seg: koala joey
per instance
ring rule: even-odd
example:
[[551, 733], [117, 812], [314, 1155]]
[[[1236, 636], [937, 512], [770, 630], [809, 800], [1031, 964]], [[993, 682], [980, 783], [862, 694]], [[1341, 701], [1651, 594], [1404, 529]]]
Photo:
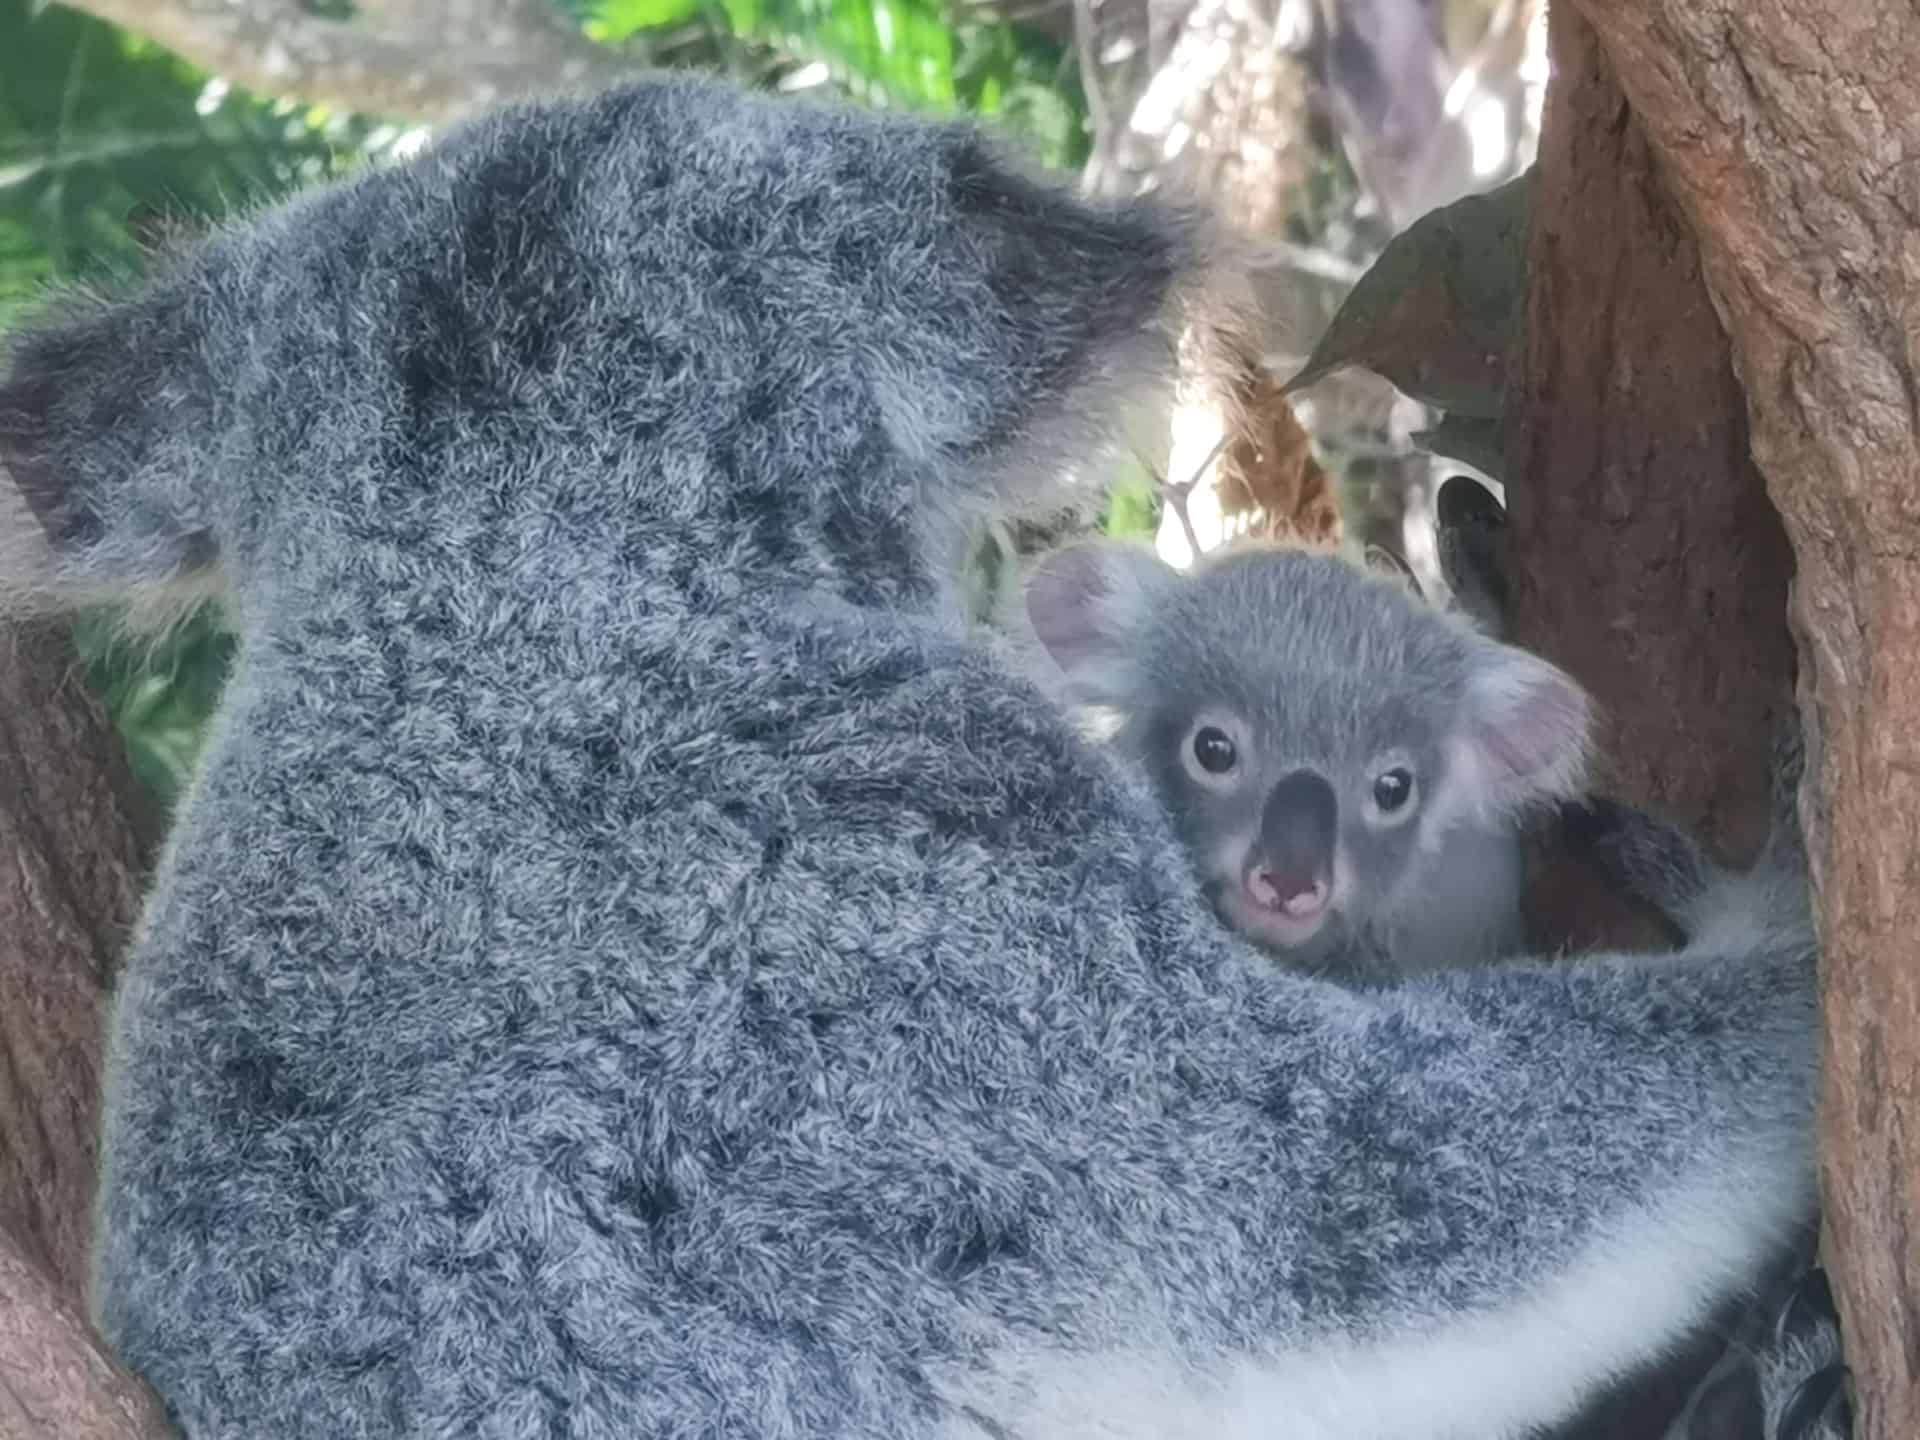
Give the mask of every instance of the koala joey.
[[[1120, 449], [1128, 416], [1165, 415], [1184, 340], [1230, 324], [1237, 282], [1206, 219], [1143, 199], [1097, 204], [1024, 169], [972, 127], [768, 97], [691, 75], [651, 75], [592, 98], [510, 108], [445, 131], [419, 154], [221, 230], [125, 295], [60, 305], [9, 341], [1, 392], [0, 604], [33, 611], [218, 582], [240, 635], [236, 669], [160, 865], [113, 1003], [90, 1309], [192, 1440], [269, 1436], [719, 1440], [1166, 1440], [1202, 1436], [1495, 1440], [1553, 1423], [1745, 1285], [1811, 1205], [1818, 1012], [1804, 886], [1776, 876], [1777, 907], [1729, 903], [1679, 954], [1479, 967], [1364, 994], [1282, 970], [1209, 914], [1163, 811], [964, 622], [956, 566], [980, 523], [1054, 510], [1074, 464], [1093, 474]], [[1478, 680], [1496, 727], [1459, 747], [1474, 781], [1439, 793], [1507, 810], [1566, 760], [1572, 691], [1498, 665]]]
[[1583, 775], [1591, 706], [1572, 679], [1536, 656], [1481, 636], [1400, 585], [1331, 554], [1250, 542], [1211, 553], [1184, 575], [1138, 544], [1098, 540], [1060, 549], [1040, 559], [1025, 585], [1027, 617], [1070, 701], [1104, 719], [1119, 750], [1143, 769], [1195, 861], [1207, 893], [1225, 921], [1295, 965], [1363, 982], [1491, 961], [1520, 943], [1521, 820], [1537, 806], [1576, 793]]

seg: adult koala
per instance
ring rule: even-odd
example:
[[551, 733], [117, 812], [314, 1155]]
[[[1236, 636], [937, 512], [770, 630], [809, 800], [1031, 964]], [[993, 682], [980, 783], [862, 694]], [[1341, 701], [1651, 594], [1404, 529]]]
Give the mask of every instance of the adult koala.
[[1176, 337], [1215, 289], [1200, 226], [1143, 205], [1097, 207], [1022, 175], [969, 130], [750, 97], [706, 80], [658, 77], [586, 102], [510, 110], [459, 131], [408, 165], [314, 194], [208, 242], [130, 299], [76, 306], [17, 341], [0, 392], [0, 460], [32, 513], [11, 521], [0, 571], [17, 606], [223, 583], [244, 636], [239, 666], [145, 915], [114, 1015], [95, 1303], [99, 1324], [198, 1440], [274, 1437], [1321, 1437], [1504, 1436], [1566, 1412], [1602, 1377], [1663, 1346], [1752, 1273], [1809, 1211], [1816, 1044], [1812, 949], [1795, 879], [1734, 886], [1684, 953], [1486, 970], [1370, 998], [1285, 976], [1212, 919], [1157, 808], [961, 625], [949, 576], [968, 525], [996, 505], [1033, 497], [1167, 375]]

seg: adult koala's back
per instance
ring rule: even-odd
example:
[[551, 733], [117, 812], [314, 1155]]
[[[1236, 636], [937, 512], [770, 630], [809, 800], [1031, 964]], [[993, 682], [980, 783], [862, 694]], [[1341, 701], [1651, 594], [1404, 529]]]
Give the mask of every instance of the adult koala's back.
[[[53, 318], [16, 344], [0, 394], [0, 463], [31, 512], [0, 521], [0, 583], [17, 606], [224, 584], [244, 636], [239, 668], [176, 831], [116, 1005], [95, 1302], [101, 1325], [198, 1440], [269, 1436], [867, 1437], [1499, 1434], [1565, 1412], [1594, 1379], [1662, 1344], [1740, 1280], [1805, 1208], [1813, 1009], [1803, 920], [1724, 927], [1678, 959], [1504, 971], [1371, 1002], [1271, 974], [1209, 918], [1160, 822], [1044, 702], [963, 635], [945, 587], [970, 520], [1040, 492], [1062, 454], [1097, 457], [1109, 421], [1166, 375], [1177, 328], [1205, 312], [1211, 269], [1198, 230], [1157, 210], [1092, 207], [1020, 176], [968, 131], [760, 100], [674, 78], [472, 125], [406, 166], [311, 196], [210, 242], [134, 297]], [[1652, 1236], [1665, 1246], [1625, 1307], [1588, 1301]], [[1515, 1365], [1507, 1335], [1567, 1341]]]

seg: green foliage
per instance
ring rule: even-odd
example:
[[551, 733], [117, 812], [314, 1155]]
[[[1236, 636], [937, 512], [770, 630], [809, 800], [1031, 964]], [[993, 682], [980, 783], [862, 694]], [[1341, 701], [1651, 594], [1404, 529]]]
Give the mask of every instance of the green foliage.
[[1365, 365], [1424, 403], [1482, 418], [1498, 417], [1502, 410], [1505, 362], [1523, 313], [1526, 235], [1532, 170], [1506, 184], [1431, 211], [1393, 238], [1350, 292], [1303, 369], [1287, 386], [1298, 390], [1348, 365]]
[[999, 119], [1011, 133], [1027, 138], [1045, 164], [1076, 169], [1087, 161], [1092, 139], [1078, 67], [1072, 55], [1044, 39], [1006, 24], [971, 23], [957, 27], [954, 82], [961, 107], [971, 113]]
[[1111, 490], [1105, 529], [1108, 535], [1118, 538], [1152, 538], [1157, 532], [1160, 516], [1160, 496], [1144, 467], [1138, 467], [1116, 483]]
[[663, 56], [678, 50], [694, 63], [732, 61], [738, 69], [742, 47], [756, 47], [774, 57], [773, 72], [791, 76], [809, 66], [820, 66], [831, 88], [869, 105], [935, 113], [965, 112], [993, 118], [1030, 146], [1044, 163], [1070, 168], [1084, 162], [1090, 143], [1077, 66], [1063, 46], [1005, 22], [955, 16], [941, 0], [597, 0], [579, 7], [588, 34], [608, 44], [637, 44]]
[[168, 231], [197, 226], [335, 173], [394, 132], [355, 118], [247, 98], [152, 46], [77, 12], [21, 0], [0, 0], [0, 318], [37, 295], [48, 280], [115, 280], [138, 273], [146, 251]]
[[1522, 332], [1532, 169], [1506, 184], [1432, 211], [1392, 239], [1348, 295], [1305, 366], [1286, 386], [1292, 392], [1350, 365], [1362, 365], [1385, 377], [1408, 395], [1447, 412], [1441, 422], [1418, 438], [1436, 453], [1471, 464], [1498, 480], [1506, 366]]
[[206, 732], [206, 725], [228, 674], [234, 649], [233, 637], [219, 625], [217, 612], [207, 606], [158, 640], [126, 635], [117, 612], [95, 611], [84, 616], [75, 625], [75, 641], [87, 679], [101, 698], [125, 743], [133, 773], [169, 811], [190, 774]]

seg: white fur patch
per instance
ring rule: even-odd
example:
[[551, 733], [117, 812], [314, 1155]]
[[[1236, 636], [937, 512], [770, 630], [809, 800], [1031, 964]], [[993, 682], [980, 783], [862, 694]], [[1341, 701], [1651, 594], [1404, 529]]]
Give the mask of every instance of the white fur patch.
[[1558, 1274], [1538, 1277], [1522, 1299], [1491, 1310], [1405, 1321], [1398, 1334], [1361, 1341], [1335, 1335], [1270, 1358], [1229, 1360], [1203, 1375], [1162, 1350], [1111, 1352], [1093, 1358], [1008, 1347], [996, 1372], [942, 1386], [950, 1398], [1022, 1440], [1498, 1440], [1567, 1416], [1609, 1380], [1656, 1358], [1706, 1320], [1714, 1306], [1744, 1284], [1812, 1203], [1811, 1159], [1794, 1133], [1784, 1128], [1770, 1152], [1723, 1164], [1658, 1206], [1624, 1219]]

